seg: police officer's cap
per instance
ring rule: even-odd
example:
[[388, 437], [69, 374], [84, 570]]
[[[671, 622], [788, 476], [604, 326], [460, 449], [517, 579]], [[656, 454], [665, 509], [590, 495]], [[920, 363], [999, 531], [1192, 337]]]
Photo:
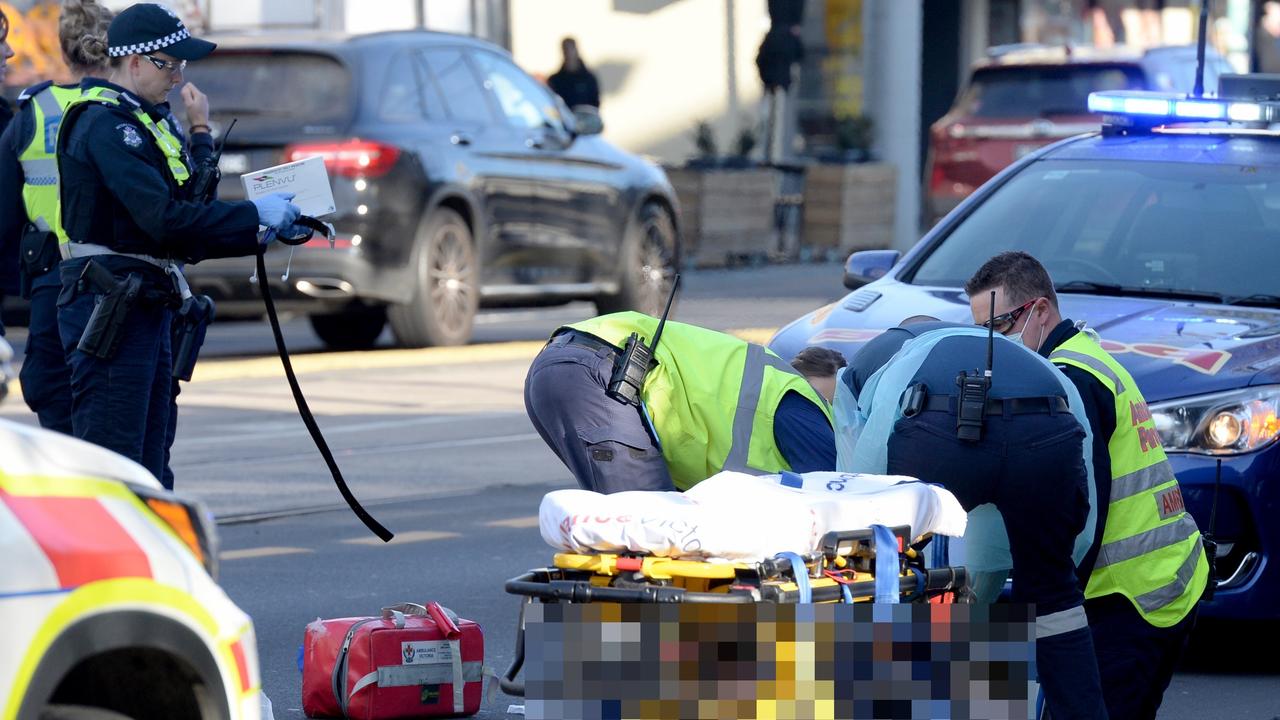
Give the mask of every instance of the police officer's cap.
[[108, 29], [108, 54], [112, 57], [123, 57], [134, 54], [144, 54], [162, 51], [180, 60], [199, 60], [215, 50], [216, 44], [192, 36], [176, 13], [167, 7], [152, 3], [138, 3], [127, 8], [114, 17]]

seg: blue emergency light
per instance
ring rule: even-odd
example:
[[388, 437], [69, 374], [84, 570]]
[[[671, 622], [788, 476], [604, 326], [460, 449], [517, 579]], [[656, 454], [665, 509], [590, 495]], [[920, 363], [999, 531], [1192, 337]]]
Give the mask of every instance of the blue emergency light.
[[1091, 93], [1088, 98], [1088, 108], [1090, 112], [1136, 119], [1144, 118], [1150, 121], [1177, 122], [1201, 122], [1218, 121], [1248, 123], [1280, 123], [1280, 103], [1209, 98], [1195, 98], [1177, 94], [1141, 91], [1106, 91]]

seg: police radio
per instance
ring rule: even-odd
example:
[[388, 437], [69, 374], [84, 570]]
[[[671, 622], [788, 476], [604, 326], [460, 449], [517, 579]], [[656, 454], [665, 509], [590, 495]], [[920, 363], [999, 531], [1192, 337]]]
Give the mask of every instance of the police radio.
[[234, 117], [220, 139], [218, 147], [209, 161], [200, 164], [194, 171], [191, 185], [194, 200], [198, 202], [208, 202], [212, 201], [221, 177], [219, 164], [227, 139], [237, 120]]
[[676, 274], [663, 314], [660, 319], [651, 345], [646, 345], [637, 333], [632, 333], [627, 340], [622, 353], [615, 363], [609, 383], [606, 389], [606, 395], [617, 402], [627, 405], [641, 406], [640, 395], [678, 288], [680, 276]]
[[982, 438], [988, 395], [991, 387], [994, 343], [994, 322], [995, 290], [990, 293], [990, 312], [988, 325], [988, 341], [985, 373], [977, 371], [972, 375], [962, 371], [957, 377], [956, 382], [960, 389], [957, 416], [957, 436], [961, 441], [978, 442]]

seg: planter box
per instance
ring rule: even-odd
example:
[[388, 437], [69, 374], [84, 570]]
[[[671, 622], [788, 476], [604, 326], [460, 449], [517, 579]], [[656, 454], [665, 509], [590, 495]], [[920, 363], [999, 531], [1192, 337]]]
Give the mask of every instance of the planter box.
[[744, 257], [763, 257], [774, 251], [776, 243], [775, 207], [779, 186], [778, 172], [770, 168], [716, 169], [668, 168], [667, 174], [677, 194], [681, 209], [682, 248], [686, 263], [694, 267], [721, 267]]
[[896, 199], [896, 167], [885, 162], [841, 165], [813, 165], [807, 169], [804, 193], [804, 214], [802, 243], [815, 257], [834, 256], [840, 260], [856, 250], [888, 248], [892, 246]]

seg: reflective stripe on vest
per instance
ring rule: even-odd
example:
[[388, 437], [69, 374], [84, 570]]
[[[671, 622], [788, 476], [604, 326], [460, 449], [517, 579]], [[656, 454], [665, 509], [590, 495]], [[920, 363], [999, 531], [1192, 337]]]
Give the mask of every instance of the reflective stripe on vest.
[[1126, 596], [1150, 624], [1163, 628], [1176, 624], [1194, 607], [1203, 592], [1209, 574], [1198, 527], [1183, 505], [1181, 490], [1166, 457], [1144, 398], [1126, 370], [1085, 333], [1076, 334], [1048, 356], [1058, 366], [1071, 366], [1088, 372], [1113, 394], [1116, 428], [1107, 445], [1111, 463], [1112, 488], [1098, 556], [1084, 593], [1087, 599], [1118, 593]]
[[[658, 365], [648, 374], [642, 394], [662, 443], [662, 451], [677, 489], [685, 490], [719, 471], [729, 469], [758, 474], [791, 469], [776, 445], [773, 429], [774, 413], [786, 392], [795, 392], [818, 406], [830, 422], [830, 409], [809, 383], [776, 354], [727, 334], [677, 322], [667, 322], [655, 355]], [[633, 331], [648, 341], [656, 330], [657, 319], [634, 311], [605, 315], [566, 326], [622, 348]]]
[[37, 229], [46, 232], [57, 230], [62, 237], [58, 221], [58, 170], [56, 156], [56, 138], [65, 107], [80, 94], [79, 88], [64, 88], [52, 85], [43, 89], [30, 98], [30, 106], [33, 122], [33, 133], [30, 141], [19, 155], [24, 184], [22, 194], [27, 217]]
[[764, 347], [753, 343], [748, 343], [738, 400], [732, 427], [732, 442], [722, 469], [748, 473], [759, 472], [774, 472], [767, 468], [752, 468], [748, 462], [756, 411], [758, 407], [763, 386], [766, 365], [787, 372], [793, 372], [793, 368], [779, 357], [768, 353]]

